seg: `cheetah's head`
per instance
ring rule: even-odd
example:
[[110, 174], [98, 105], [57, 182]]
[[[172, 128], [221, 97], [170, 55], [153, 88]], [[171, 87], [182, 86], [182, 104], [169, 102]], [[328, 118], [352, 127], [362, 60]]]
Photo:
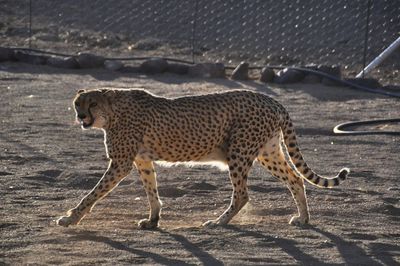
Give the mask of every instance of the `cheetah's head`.
[[109, 90], [79, 90], [74, 100], [74, 107], [76, 114], [77, 120], [81, 125], [83, 129], [93, 128], [106, 129], [110, 124], [110, 119], [112, 110], [110, 105], [106, 98], [106, 94]]

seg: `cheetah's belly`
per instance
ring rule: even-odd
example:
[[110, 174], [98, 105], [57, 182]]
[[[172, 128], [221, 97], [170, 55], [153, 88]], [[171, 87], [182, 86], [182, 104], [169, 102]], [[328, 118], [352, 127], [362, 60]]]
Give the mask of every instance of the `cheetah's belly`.
[[147, 147], [144, 145], [140, 146], [137, 154], [136, 159], [140, 160], [149, 161], [162, 161], [174, 163], [179, 162], [197, 162], [201, 163], [214, 162], [219, 162], [226, 163], [226, 153], [223, 147], [213, 147], [194, 150], [185, 149], [185, 146], [181, 149], [165, 149], [161, 148], [157, 149]]
[[187, 157], [185, 154], [173, 157], [168, 154], [163, 156], [151, 150], [142, 148], [139, 151], [135, 159], [136, 160], [150, 161], [154, 161], [162, 166], [167, 167], [178, 165], [183, 165], [191, 167], [198, 165], [204, 165], [213, 166], [218, 168], [223, 171], [228, 170], [226, 159], [226, 153], [223, 148], [216, 147], [215, 149], [203, 156], [198, 158]]

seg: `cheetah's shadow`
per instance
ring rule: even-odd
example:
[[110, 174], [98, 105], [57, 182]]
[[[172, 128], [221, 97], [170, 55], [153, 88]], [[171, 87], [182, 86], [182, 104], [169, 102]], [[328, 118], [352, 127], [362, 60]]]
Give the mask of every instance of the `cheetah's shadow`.
[[[95, 231], [82, 230], [80, 231], [69, 231], [68, 233], [71, 235], [70, 240], [75, 241], [89, 241], [103, 243], [108, 245], [114, 249], [128, 252], [136, 256], [140, 257], [151, 258], [154, 263], [165, 265], [189, 265], [189, 263], [178, 259], [168, 258], [162, 255], [152, 252], [146, 251], [136, 248], [131, 245], [124, 244], [118, 241], [105, 236], [97, 235]], [[158, 231], [171, 237], [176, 241], [180, 243], [183, 247], [195, 257], [204, 265], [223, 265], [223, 263], [215, 258], [214, 257], [191, 242], [185, 237], [181, 235], [173, 233], [160, 229], [155, 229], [155, 231]]]
[[[333, 265], [333, 263], [328, 263], [320, 260], [307, 253], [298, 247], [297, 246], [297, 241], [291, 239], [287, 239], [279, 237], [276, 237], [249, 230], [235, 225], [227, 225], [226, 228], [238, 232], [240, 237], [252, 237], [258, 239], [262, 242], [269, 243], [274, 243], [289, 255], [302, 264], [309, 265]], [[323, 230], [313, 225], [303, 225], [302, 228], [308, 230], [313, 231], [329, 239], [336, 247], [346, 265], [379, 265], [379, 262], [375, 260], [370, 256], [368, 256], [367, 252], [353, 242], [344, 239], [332, 233]], [[383, 259], [379, 258], [377, 259], [381, 260]]]

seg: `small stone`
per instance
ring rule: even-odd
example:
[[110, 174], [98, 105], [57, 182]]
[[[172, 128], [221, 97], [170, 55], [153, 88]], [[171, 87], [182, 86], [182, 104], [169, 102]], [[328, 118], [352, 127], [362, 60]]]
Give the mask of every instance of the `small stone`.
[[95, 55], [90, 53], [79, 53], [77, 57], [75, 58], [81, 68], [96, 68], [101, 67], [104, 65], [104, 61], [105, 61], [104, 57]]
[[191, 66], [189, 66], [188, 74], [193, 77], [210, 78], [225, 78], [225, 68], [224, 64], [220, 63], [201, 63]]
[[286, 68], [279, 71], [274, 79], [274, 82], [279, 84], [283, 84], [294, 83], [302, 81], [305, 76], [306, 75], [302, 72], [301, 71], [289, 68]]
[[16, 59], [18, 61], [31, 64], [40, 65], [46, 64], [48, 57], [46, 56], [35, 55], [20, 51], [16, 51], [14, 54], [14, 56]]
[[119, 68], [119, 72], [128, 73], [139, 73], [141, 71], [140, 68], [141, 67], [133, 66], [123, 66], [120, 70]]
[[71, 69], [78, 68], [79, 66], [78, 62], [72, 57], [58, 57], [52, 56], [47, 59], [47, 65], [54, 67], [60, 68], [64, 68]]
[[246, 62], [241, 62], [233, 71], [231, 77], [231, 79], [236, 80], [248, 80], [249, 78], [248, 72], [249, 70], [249, 64]]
[[273, 81], [275, 76], [275, 71], [274, 73], [273, 69], [266, 67], [264, 67], [261, 71], [260, 81], [267, 83]]
[[168, 67], [168, 63], [165, 59], [161, 58], [151, 58], [151, 59], [144, 61], [140, 66], [140, 71], [145, 73], [148, 74], [157, 74], [162, 73], [166, 71]]
[[[318, 65], [318, 66], [317, 70], [321, 72], [325, 73], [336, 78], [341, 79], [341, 70], [339, 65], [334, 65], [330, 66], [326, 65]], [[322, 77], [322, 84], [326, 85], [327, 86], [343, 86], [343, 84], [338, 81], [336, 81], [332, 79], [326, 77]]]
[[109, 70], [113, 71], [117, 71], [121, 69], [124, 66], [122, 62], [114, 60], [105, 60], [104, 63], [104, 67]]
[[170, 63], [169, 62], [167, 71], [171, 73], [182, 75], [187, 74], [189, 70], [189, 66], [184, 64], [172, 63]]
[[0, 47], [0, 62], [5, 61], [11, 61], [15, 59], [14, 56], [14, 51], [12, 49], [8, 48]]
[[313, 84], [320, 83], [322, 79], [322, 77], [314, 74], [307, 74], [304, 78], [302, 82], [309, 84]]

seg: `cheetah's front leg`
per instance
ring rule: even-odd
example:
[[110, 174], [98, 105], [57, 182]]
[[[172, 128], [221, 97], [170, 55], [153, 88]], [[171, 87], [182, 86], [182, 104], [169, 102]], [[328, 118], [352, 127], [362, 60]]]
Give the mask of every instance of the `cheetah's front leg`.
[[156, 173], [154, 169], [153, 162], [149, 161], [135, 160], [135, 164], [143, 183], [144, 188], [145, 188], [150, 207], [150, 214], [148, 219], [140, 220], [138, 224], [140, 228], [146, 229], [150, 229], [158, 227], [158, 222], [160, 218], [161, 207], [162, 205], [161, 201], [160, 201], [157, 188]]
[[129, 173], [132, 168], [132, 160], [127, 159], [125, 160], [111, 160], [107, 170], [101, 179], [92, 190], [89, 194], [86, 195], [76, 207], [68, 211], [66, 216], [61, 217], [57, 220], [57, 224], [66, 227], [70, 225], [75, 225], [79, 223], [87, 213], [91, 211], [96, 202], [107, 195], [112, 189], [116, 187], [121, 180]]

